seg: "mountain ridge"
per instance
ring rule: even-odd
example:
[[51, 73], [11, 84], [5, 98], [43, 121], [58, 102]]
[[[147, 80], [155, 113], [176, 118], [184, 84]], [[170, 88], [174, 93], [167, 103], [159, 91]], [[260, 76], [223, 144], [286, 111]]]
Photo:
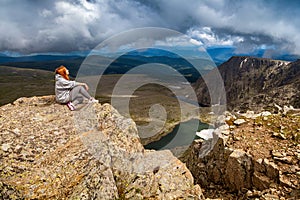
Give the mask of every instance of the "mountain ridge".
[[[265, 109], [274, 103], [282, 106], [285, 105], [291, 105], [295, 107], [300, 107], [299, 97], [300, 73], [300, 61], [290, 62], [286, 61], [252, 57], [246, 56], [234, 56], [214, 70], [218, 70], [223, 80], [226, 93], [227, 103], [229, 110], [260, 110]], [[205, 106], [210, 106], [209, 94], [203, 78], [200, 78], [194, 86], [197, 94], [199, 103]]]

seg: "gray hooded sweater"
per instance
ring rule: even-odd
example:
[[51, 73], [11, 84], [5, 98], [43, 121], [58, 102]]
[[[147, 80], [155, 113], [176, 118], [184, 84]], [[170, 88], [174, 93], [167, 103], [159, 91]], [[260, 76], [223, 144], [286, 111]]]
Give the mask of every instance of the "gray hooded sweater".
[[56, 101], [60, 103], [66, 103], [70, 101], [70, 92], [74, 87], [78, 85], [77, 82], [73, 81], [67, 80], [65, 78], [58, 74], [56, 74], [55, 79], [56, 80], [55, 87], [55, 91]]

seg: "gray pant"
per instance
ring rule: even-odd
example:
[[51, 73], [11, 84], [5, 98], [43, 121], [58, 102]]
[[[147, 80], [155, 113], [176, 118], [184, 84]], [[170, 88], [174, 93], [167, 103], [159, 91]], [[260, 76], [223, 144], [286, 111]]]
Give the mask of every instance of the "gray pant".
[[70, 92], [70, 101], [75, 105], [76, 105], [83, 102], [84, 98], [89, 99], [91, 98], [90, 94], [87, 91], [84, 86], [75, 86]]

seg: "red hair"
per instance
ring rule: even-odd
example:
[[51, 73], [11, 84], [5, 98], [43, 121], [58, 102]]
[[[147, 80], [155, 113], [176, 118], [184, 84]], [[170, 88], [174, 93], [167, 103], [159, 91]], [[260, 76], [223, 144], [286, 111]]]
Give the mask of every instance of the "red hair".
[[65, 72], [67, 72], [67, 68], [64, 66], [62, 65], [56, 69], [55, 72], [55, 73], [60, 75], [64, 77], [66, 80], [70, 80], [70, 79], [67, 73]]

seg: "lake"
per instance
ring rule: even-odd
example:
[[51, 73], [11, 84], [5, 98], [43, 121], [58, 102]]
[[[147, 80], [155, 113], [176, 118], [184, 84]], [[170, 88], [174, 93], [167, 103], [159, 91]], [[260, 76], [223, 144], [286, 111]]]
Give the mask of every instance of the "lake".
[[174, 127], [174, 129], [169, 133], [165, 136], [163, 136], [160, 140], [152, 142], [144, 146], [147, 149], [153, 149], [157, 150], [164, 149], [171, 149], [177, 147], [189, 145], [197, 138], [199, 138], [200, 137], [196, 136], [196, 131], [199, 131], [203, 129], [207, 129], [210, 125], [203, 123], [197, 119], [192, 119], [186, 122], [182, 122]]

